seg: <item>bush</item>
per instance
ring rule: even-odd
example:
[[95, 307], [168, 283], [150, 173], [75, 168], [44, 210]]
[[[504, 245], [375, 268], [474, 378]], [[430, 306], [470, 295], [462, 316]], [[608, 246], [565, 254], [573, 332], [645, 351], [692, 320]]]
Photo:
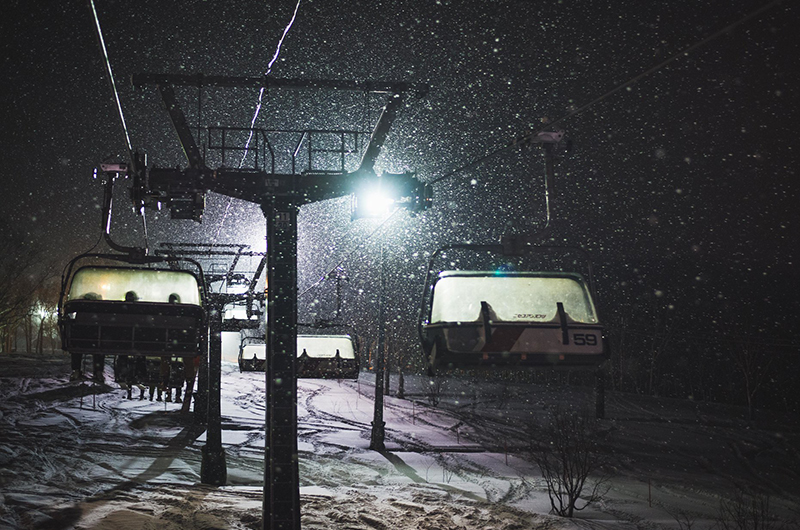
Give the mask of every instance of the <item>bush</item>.
[[789, 525], [779, 520], [770, 510], [769, 496], [761, 494], [746, 494], [738, 489], [735, 495], [731, 500], [721, 500], [717, 520], [717, 527], [723, 530], [775, 530], [787, 528], [797, 528], [797, 525]]
[[[532, 458], [539, 468], [546, 485], [551, 504], [551, 513], [565, 517], [572, 517], [575, 511], [580, 511], [590, 504], [599, 500], [609, 490], [606, 486], [607, 476], [601, 471], [606, 462], [606, 456], [601, 452], [599, 443], [602, 437], [597, 420], [587, 414], [579, 414], [575, 412], [557, 409], [552, 416], [549, 425], [543, 428], [533, 426], [530, 439], [541, 437], [544, 441], [531, 445]], [[590, 484], [589, 476], [595, 476]], [[578, 506], [579, 499], [583, 501], [582, 505]]]

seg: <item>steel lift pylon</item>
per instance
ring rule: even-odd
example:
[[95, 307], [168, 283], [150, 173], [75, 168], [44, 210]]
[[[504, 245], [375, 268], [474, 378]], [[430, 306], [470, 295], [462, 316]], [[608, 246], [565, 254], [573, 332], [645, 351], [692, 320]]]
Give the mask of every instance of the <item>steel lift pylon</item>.
[[[137, 210], [167, 205], [173, 219], [201, 220], [207, 191], [259, 204], [266, 219], [268, 292], [267, 297], [268, 316], [266, 378], [266, 435], [263, 514], [263, 528], [273, 530], [300, 530], [297, 425], [296, 337], [297, 333], [297, 213], [301, 205], [332, 198], [353, 195], [364, 184], [380, 185], [393, 193], [396, 203], [413, 211], [427, 210], [432, 201], [430, 186], [422, 183], [410, 172], [401, 174], [375, 173], [374, 165], [398, 110], [409, 93], [423, 94], [426, 88], [399, 82], [361, 82], [326, 80], [280, 79], [193, 75], [141, 74], [132, 77], [134, 86], [157, 85], [188, 162], [187, 169], [148, 167], [143, 156], [135, 156], [129, 172], [133, 175], [132, 199]], [[235, 168], [221, 166], [214, 169], [208, 167], [174, 94], [175, 86], [206, 87], [246, 87], [267, 89], [355, 91], [386, 95], [387, 100], [356, 170], [348, 173], [343, 164], [336, 170], [317, 171], [311, 165], [298, 173], [293, 160], [291, 173], [276, 172], [274, 157], [268, 169], [259, 167]], [[219, 400], [221, 348], [209, 347], [209, 432], [203, 452], [202, 482], [220, 485], [226, 481], [225, 456], [221, 445], [220, 406]]]

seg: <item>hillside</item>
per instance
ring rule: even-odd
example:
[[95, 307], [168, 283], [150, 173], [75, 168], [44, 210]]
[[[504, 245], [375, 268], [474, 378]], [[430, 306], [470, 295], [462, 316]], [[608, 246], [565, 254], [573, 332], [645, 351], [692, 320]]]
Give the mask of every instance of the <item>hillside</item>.
[[[666, 528], [711, 528], [717, 521], [721, 502], [734, 498], [737, 487], [768, 497], [770, 513], [797, 527], [800, 511], [800, 418], [759, 411], [755, 421], [744, 421], [745, 411], [713, 404], [608, 393], [605, 417], [597, 425], [609, 488], [600, 500], [569, 519], [551, 515], [546, 486], [530, 453], [531, 446], [543, 441], [548, 418], [557, 410], [593, 410], [593, 393], [580, 387], [499, 384], [447, 379], [433, 396], [427, 378], [406, 378], [406, 398], [386, 397], [387, 451], [381, 454], [368, 449], [373, 410], [371, 374], [362, 374], [359, 381], [300, 380], [298, 401], [301, 492], [303, 528], [391, 529]], [[68, 358], [5, 354], [0, 357], [0, 528], [107, 529], [165, 529], [260, 528], [263, 458], [264, 386], [262, 373], [240, 373], [234, 364], [223, 363], [223, 438], [228, 466], [228, 485], [218, 488], [199, 485], [200, 452], [205, 434], [173, 403], [128, 399], [118, 386], [68, 382]]]

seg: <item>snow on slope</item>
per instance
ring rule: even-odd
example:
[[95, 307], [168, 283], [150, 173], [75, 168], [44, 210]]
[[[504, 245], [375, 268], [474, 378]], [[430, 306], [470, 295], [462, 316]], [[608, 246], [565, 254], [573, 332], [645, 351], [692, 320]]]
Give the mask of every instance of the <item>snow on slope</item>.
[[[386, 396], [386, 453], [368, 450], [373, 410], [372, 374], [363, 374], [359, 381], [300, 380], [298, 400], [302, 528], [307, 529], [463, 529], [680, 528], [675, 516], [685, 514], [696, 528], [711, 528], [717, 516], [720, 499], [729, 498], [737, 485], [748, 485], [770, 495], [772, 511], [787, 519], [800, 519], [800, 422], [798, 418], [760, 413], [758, 421], [745, 422], [742, 411], [711, 404], [609, 393], [603, 427], [611, 463], [611, 487], [602, 502], [585, 509], [573, 520], [549, 515], [550, 503], [539, 472], [527, 452], [537, 428], [558, 405], [593, 411], [593, 396], [590, 390], [571, 387], [491, 384], [446, 380], [437, 408], [427, 401], [427, 378], [406, 378], [406, 399]], [[129, 399], [115, 386], [68, 383], [68, 358], [0, 355], [0, 530], [22, 528], [95, 529], [260, 529], [264, 435], [264, 373], [239, 373], [235, 365], [224, 362], [222, 385], [223, 443], [227, 457], [228, 485], [217, 488], [199, 484], [200, 452], [206, 434], [172, 403]]]

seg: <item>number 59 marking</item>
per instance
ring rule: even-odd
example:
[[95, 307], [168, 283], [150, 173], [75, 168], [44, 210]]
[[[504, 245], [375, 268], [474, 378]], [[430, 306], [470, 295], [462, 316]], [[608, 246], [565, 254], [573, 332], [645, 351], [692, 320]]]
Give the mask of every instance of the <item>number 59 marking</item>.
[[575, 333], [573, 336], [573, 341], [576, 346], [595, 346], [599, 343], [596, 334]]

